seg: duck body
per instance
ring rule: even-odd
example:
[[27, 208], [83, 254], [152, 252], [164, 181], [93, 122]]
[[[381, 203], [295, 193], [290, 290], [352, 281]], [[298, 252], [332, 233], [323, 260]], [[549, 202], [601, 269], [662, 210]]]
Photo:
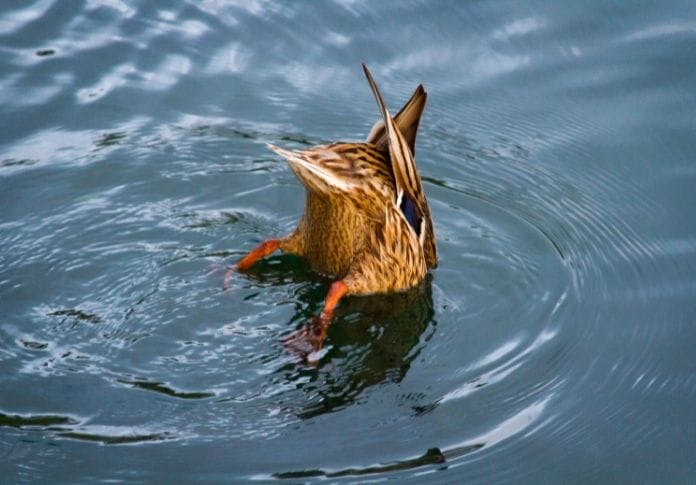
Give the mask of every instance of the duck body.
[[418, 284], [427, 271], [423, 251], [407, 219], [395, 204], [397, 197], [396, 186], [389, 159], [373, 143], [336, 143], [293, 152], [275, 147], [271, 148], [285, 158], [307, 190], [305, 211], [295, 231], [281, 241], [279, 249], [305, 257], [315, 271], [343, 279], [348, 288], [348, 294], [364, 294], [402, 290]]
[[[302, 256], [306, 259], [313, 270], [324, 275], [341, 278], [347, 273], [356, 253], [362, 246], [364, 242], [364, 229], [367, 224], [366, 216], [355, 211], [347, 201], [334, 201], [307, 192], [305, 210], [298, 226], [288, 239], [281, 244], [281, 250]], [[329, 223], [325, 221], [334, 221], [337, 223]]]
[[235, 268], [243, 271], [256, 261], [278, 249], [304, 257], [314, 271], [339, 278], [331, 286], [321, 315], [311, 331], [302, 332], [293, 339], [309, 340], [312, 348], [321, 347], [334, 308], [343, 295], [360, 295], [405, 290], [421, 282], [429, 269], [437, 266], [437, 259], [434, 229], [414, 157], [416, 133], [427, 95], [421, 85], [395, 118], [391, 117], [367, 68], [363, 67], [383, 117], [375, 124], [365, 142], [337, 143], [316, 146], [305, 150], [290, 150], [269, 145], [270, 149], [283, 157], [306, 189], [306, 206], [296, 229], [286, 237], [265, 241], [239, 262]]

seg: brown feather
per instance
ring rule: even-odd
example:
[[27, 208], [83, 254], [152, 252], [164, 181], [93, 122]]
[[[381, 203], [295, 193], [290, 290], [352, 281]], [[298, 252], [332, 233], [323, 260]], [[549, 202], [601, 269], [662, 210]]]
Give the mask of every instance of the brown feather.
[[[374, 81], [365, 67], [366, 74], [382, 112], [383, 125], [375, 125], [368, 139], [376, 143], [336, 143], [299, 150], [289, 150], [269, 145], [270, 149], [284, 157], [306, 189], [306, 203], [304, 212], [296, 229], [279, 243], [281, 250], [304, 256], [315, 271], [341, 278], [348, 294], [363, 294], [404, 290], [421, 282], [428, 269], [436, 264], [436, 254], [432, 222], [419, 175], [412, 153], [419, 122], [426, 100], [425, 90], [420, 85], [397, 116], [398, 120], [391, 118]], [[404, 193], [415, 203], [415, 209], [424, 226], [414, 229], [399, 204]]]
[[[411, 97], [397, 114], [394, 118], [394, 122], [406, 141], [411, 151], [415, 156], [415, 144], [417, 132], [422, 114], [426, 104], [427, 96], [423, 86], [419, 85]], [[366, 140], [366, 143], [372, 143], [381, 151], [385, 153], [389, 153], [389, 140], [383, 119], [379, 119], [373, 126]]]
[[383, 116], [389, 141], [389, 152], [397, 189], [397, 197], [401, 198], [400, 194], [403, 190], [404, 195], [414, 202], [417, 210], [418, 216], [425, 221], [422, 238], [427, 267], [435, 267], [437, 263], [437, 257], [434, 230], [428, 204], [422, 186], [420, 175], [417, 169], [413, 155], [407, 145], [406, 141], [391, 117], [385, 105], [379, 90], [367, 67], [363, 63], [363, 69], [374, 95]]

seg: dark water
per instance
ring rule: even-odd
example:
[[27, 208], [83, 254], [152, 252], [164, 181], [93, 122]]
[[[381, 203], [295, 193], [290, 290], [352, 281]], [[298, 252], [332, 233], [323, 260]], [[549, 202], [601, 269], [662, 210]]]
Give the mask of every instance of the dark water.
[[[0, 10], [0, 471], [3, 481], [188, 480], [234, 481], [327, 478], [349, 481], [390, 479], [445, 482], [690, 482], [696, 477], [696, 110], [696, 4], [692, 2], [363, 2], [359, 1], [284, 3], [253, 1], [152, 2], [147, 1], [3, 1]], [[303, 206], [303, 191], [286, 165], [264, 147], [267, 141], [289, 147], [364, 137], [379, 113], [358, 64], [363, 60], [371, 67], [392, 109], [397, 109], [421, 81], [430, 93], [416, 152], [436, 224], [441, 262], [423, 289], [402, 295], [349, 299], [341, 304], [327, 341], [328, 351], [315, 369], [294, 364], [279, 341], [319, 311], [330, 281], [311, 273], [301, 259], [275, 255], [221, 291], [223, 269], [262, 239], [291, 230]]]

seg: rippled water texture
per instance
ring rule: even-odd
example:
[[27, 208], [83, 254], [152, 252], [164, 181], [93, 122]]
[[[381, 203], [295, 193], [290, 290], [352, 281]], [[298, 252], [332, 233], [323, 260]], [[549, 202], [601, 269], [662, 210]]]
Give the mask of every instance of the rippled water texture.
[[[9, 481], [132, 481], [367, 480], [388, 479], [446, 482], [692, 482], [696, 474], [696, 328], [696, 57], [695, 2], [433, 2], [81, 1], [1, 2], [0, 16], [0, 476]], [[273, 256], [221, 291], [224, 268], [264, 238], [291, 231], [303, 207], [303, 190], [284, 162], [264, 147], [269, 142], [288, 147], [364, 137], [379, 114], [358, 63], [369, 64], [392, 110], [398, 109], [419, 82], [427, 86], [429, 101], [418, 139], [417, 156], [435, 220], [441, 263], [421, 288], [404, 294], [348, 299], [340, 304], [327, 341], [328, 351], [315, 368], [296, 364], [280, 341], [318, 312], [330, 283], [293, 256]]]

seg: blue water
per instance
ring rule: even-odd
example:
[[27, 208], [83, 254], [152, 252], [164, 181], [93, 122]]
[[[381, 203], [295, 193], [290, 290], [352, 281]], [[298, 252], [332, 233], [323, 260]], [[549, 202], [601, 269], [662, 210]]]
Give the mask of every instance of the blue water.
[[[2, 2], [0, 16], [0, 474], [3, 482], [186, 481], [401, 481], [451, 483], [498, 482], [692, 482], [696, 476], [696, 179], [696, 8], [695, 2], [396, 2], [137, 1], [103, 0], [73, 1]], [[359, 64], [368, 63], [392, 111], [422, 82], [430, 95], [418, 138], [417, 158], [435, 222], [440, 261], [422, 289], [404, 294], [347, 299], [340, 304], [326, 342], [327, 352], [315, 368], [294, 362], [280, 341], [319, 312], [331, 279], [314, 274], [299, 257], [274, 255], [221, 291], [224, 269], [261, 240], [291, 231], [303, 209], [303, 189], [285, 163], [264, 147], [267, 142], [287, 147], [364, 138], [379, 114]]]

